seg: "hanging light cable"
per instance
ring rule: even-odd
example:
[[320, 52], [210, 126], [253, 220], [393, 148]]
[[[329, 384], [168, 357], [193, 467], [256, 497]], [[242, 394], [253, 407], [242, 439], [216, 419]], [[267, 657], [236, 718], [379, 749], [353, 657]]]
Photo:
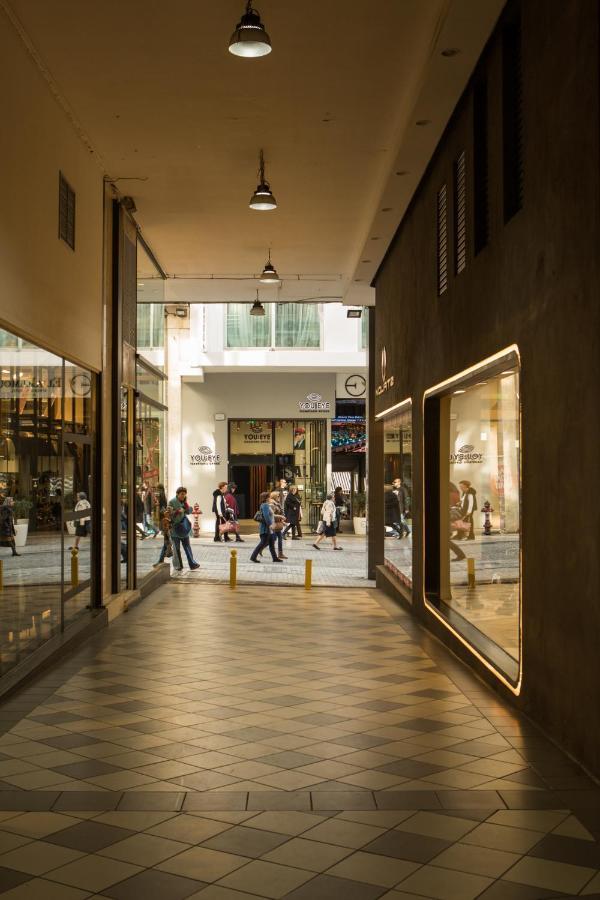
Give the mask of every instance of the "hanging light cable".
[[257, 289], [256, 294], [256, 299], [253, 304], [250, 311], [250, 316], [265, 316], [265, 310], [259, 299], [259, 294]]
[[249, 205], [251, 209], [260, 210], [271, 210], [277, 208], [277, 202], [271, 191], [269, 183], [265, 178], [265, 170], [263, 150], [261, 148], [259, 159], [259, 168], [258, 173], [259, 179], [259, 183], [250, 200]]
[[275, 268], [271, 261], [270, 253], [270, 249], [269, 247], [268, 256], [268, 260], [264, 267], [260, 277], [260, 282], [266, 284], [280, 284], [281, 281]]
[[254, 58], [268, 55], [272, 50], [270, 38], [261, 22], [259, 12], [251, 7], [251, 0], [247, 1], [245, 12], [236, 26], [229, 43], [229, 52], [236, 56]]

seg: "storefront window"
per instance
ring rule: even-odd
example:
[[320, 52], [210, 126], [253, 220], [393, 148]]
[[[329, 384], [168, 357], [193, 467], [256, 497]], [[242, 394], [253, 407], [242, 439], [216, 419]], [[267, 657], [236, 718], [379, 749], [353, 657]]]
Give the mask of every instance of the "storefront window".
[[227, 307], [226, 320], [226, 347], [231, 348], [271, 347], [271, 332], [272, 328], [271, 313], [273, 304], [264, 304], [265, 316], [251, 316], [249, 304], [228, 303]]
[[412, 586], [412, 416], [410, 400], [385, 417], [383, 421], [384, 483], [384, 563], [407, 587]]
[[320, 308], [317, 304], [309, 303], [278, 303], [276, 311], [276, 324], [275, 347], [303, 348], [319, 348], [321, 340]]
[[96, 514], [94, 492], [94, 457], [95, 377], [92, 373], [0, 329], [0, 561], [0, 672], [5, 672], [91, 607], [95, 555], [91, 529]]
[[[440, 612], [496, 669], [515, 683], [518, 679], [520, 656], [520, 433], [519, 366], [516, 352], [449, 385], [441, 392], [427, 398], [426, 419], [437, 418], [440, 444], [439, 519], [440, 569], [433, 598]], [[434, 519], [428, 527], [436, 527]]]
[[121, 387], [120, 416], [120, 494], [121, 502], [120, 519], [121, 539], [120, 543], [121, 577], [121, 589], [126, 590], [128, 586], [128, 577], [129, 555], [128, 551], [130, 530], [129, 525], [129, 518], [131, 514], [135, 515], [135, 509], [132, 513], [129, 507], [130, 461], [129, 418], [129, 390], [125, 387]]
[[[166, 451], [165, 440], [165, 428], [166, 408], [154, 399], [140, 392], [138, 396], [136, 418], [136, 534], [137, 541], [136, 566], [138, 579], [145, 577], [152, 569], [153, 564], [157, 562], [163, 541], [159, 541], [161, 512], [167, 500], [165, 490], [166, 481], [165, 464]], [[156, 372], [145, 367], [145, 362], [138, 364], [138, 385], [152, 386], [152, 393], [162, 395], [163, 382]]]

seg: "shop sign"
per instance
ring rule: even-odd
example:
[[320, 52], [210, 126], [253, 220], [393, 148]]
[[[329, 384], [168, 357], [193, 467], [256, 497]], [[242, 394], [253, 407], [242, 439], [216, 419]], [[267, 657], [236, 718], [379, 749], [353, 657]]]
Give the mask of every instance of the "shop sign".
[[[60, 398], [62, 394], [62, 376], [58, 375], [44, 380], [38, 380], [25, 376], [0, 379], [0, 399], [22, 399], [27, 400]], [[89, 397], [91, 393], [92, 381], [89, 374], [82, 372], [67, 378], [65, 386], [65, 397]]]
[[475, 452], [474, 446], [469, 444], [465, 444], [458, 449], [458, 451], [451, 453], [449, 458], [450, 464], [472, 464], [483, 463], [483, 454]]
[[321, 394], [315, 393], [309, 393], [304, 400], [299, 402], [299, 410], [302, 412], [329, 412], [331, 407], [330, 401], [324, 401]]
[[383, 346], [381, 352], [380, 362], [381, 382], [376, 387], [375, 392], [377, 396], [381, 396], [394, 386], [394, 375], [387, 376], [387, 351], [385, 346]]
[[221, 463], [221, 455], [215, 452], [209, 446], [201, 446], [197, 448], [197, 452], [190, 455], [190, 465], [194, 466], [199, 465], [217, 465]]

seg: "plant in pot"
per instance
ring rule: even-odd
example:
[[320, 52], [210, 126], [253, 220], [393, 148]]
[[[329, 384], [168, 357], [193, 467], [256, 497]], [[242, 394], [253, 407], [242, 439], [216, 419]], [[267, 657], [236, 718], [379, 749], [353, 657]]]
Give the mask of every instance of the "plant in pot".
[[367, 530], [366, 507], [366, 492], [357, 492], [353, 494], [352, 506], [353, 524], [355, 534], [365, 535]]
[[27, 541], [30, 512], [33, 506], [31, 501], [24, 499], [15, 499], [13, 507], [13, 512], [15, 523], [15, 543], [17, 547], [24, 547]]

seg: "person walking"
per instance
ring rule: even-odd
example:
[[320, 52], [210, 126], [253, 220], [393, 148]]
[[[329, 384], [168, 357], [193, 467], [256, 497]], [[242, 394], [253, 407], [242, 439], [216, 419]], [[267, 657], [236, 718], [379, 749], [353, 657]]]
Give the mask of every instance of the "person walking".
[[16, 534], [13, 509], [14, 503], [14, 499], [10, 496], [5, 498], [0, 508], [0, 545], [6, 546], [10, 546], [12, 551], [12, 556], [22, 556], [16, 550], [15, 538]]
[[154, 512], [155, 498], [154, 492], [151, 486], [147, 486], [143, 497], [144, 509], [144, 524], [146, 533], [151, 532], [154, 538], [158, 535], [159, 531], [156, 527], [153, 516]]
[[135, 514], [136, 530], [140, 535], [142, 540], [146, 539], [147, 535], [144, 525], [144, 495], [145, 485], [141, 485], [136, 491], [135, 500]]
[[333, 499], [336, 509], [336, 532], [341, 534], [341, 524], [342, 514], [345, 507], [345, 500], [342, 487], [338, 485], [335, 489]]
[[254, 518], [259, 522], [259, 534], [260, 538], [259, 542], [250, 556], [250, 560], [255, 563], [260, 563], [258, 556], [265, 548], [269, 548], [273, 563], [281, 563], [275, 551], [274, 540], [273, 527], [275, 520], [272, 503], [268, 492], [262, 492], [260, 495], [260, 506]]
[[[79, 549], [80, 542], [81, 538], [89, 535], [91, 528], [91, 515], [83, 515], [76, 521], [75, 532], [76, 536], [74, 545], [67, 549]], [[74, 508], [75, 512], [85, 512], [91, 509], [91, 505], [88, 500], [85, 492], [79, 492], [77, 502]]]
[[163, 546], [160, 553], [158, 561], [152, 566], [155, 568], [159, 567], [165, 560], [165, 558], [169, 558], [173, 556], [173, 545], [171, 535], [171, 529], [172, 511], [171, 507], [167, 505], [163, 510], [160, 519], [160, 523], [163, 536]]
[[302, 507], [297, 486], [291, 485], [285, 499], [284, 514], [288, 524], [284, 532], [284, 538], [290, 530], [292, 534], [292, 540], [297, 540], [301, 539], [302, 535], [301, 527]]
[[[272, 506], [274, 517], [273, 532], [277, 545], [278, 555], [280, 561], [288, 558], [283, 552], [284, 531], [287, 524], [280, 500], [282, 494], [282, 490], [277, 490], [270, 493], [269, 500]], [[288, 492], [286, 490], [286, 497]]]
[[225, 498], [226, 508], [231, 511], [231, 513], [229, 521], [234, 522], [237, 527], [235, 534], [235, 538], [236, 542], [244, 542], [239, 533], [239, 506], [235, 494], [238, 486], [233, 482], [228, 484]]
[[462, 480], [459, 482], [460, 496], [460, 501], [461, 517], [464, 522], [468, 523], [470, 527], [465, 539], [468, 540], [475, 540], [474, 529], [474, 514], [477, 509], [476, 492], [469, 480]]
[[168, 501], [165, 489], [163, 484], [158, 484], [156, 490], [157, 502], [159, 514], [159, 521], [162, 520], [163, 513], [168, 506]]
[[331, 537], [334, 550], [343, 550], [337, 545], [336, 538], [336, 527], [335, 523], [336, 515], [336, 508], [333, 499], [333, 493], [329, 493], [321, 508], [321, 522], [323, 527], [316, 540], [312, 545], [315, 549], [320, 550], [319, 544], [327, 537]]
[[178, 486], [175, 496], [168, 502], [171, 509], [171, 533], [173, 542], [174, 568], [180, 572], [183, 568], [181, 552], [182, 545], [191, 571], [200, 567], [193, 557], [190, 541], [191, 524], [188, 517], [192, 511], [187, 501], [187, 488]]
[[227, 482], [222, 481], [218, 484], [217, 488], [213, 493], [213, 498], [212, 511], [215, 515], [215, 527], [214, 542], [229, 541], [228, 535], [221, 536], [220, 527], [218, 527], [226, 521], [225, 513], [226, 511], [226, 505], [224, 497], [227, 491]]
[[406, 523], [406, 519], [409, 514], [409, 502], [408, 493], [401, 479], [398, 477], [393, 480], [392, 488], [397, 498], [399, 515], [398, 523], [400, 527], [399, 534], [399, 538], [409, 537], [411, 532]]

